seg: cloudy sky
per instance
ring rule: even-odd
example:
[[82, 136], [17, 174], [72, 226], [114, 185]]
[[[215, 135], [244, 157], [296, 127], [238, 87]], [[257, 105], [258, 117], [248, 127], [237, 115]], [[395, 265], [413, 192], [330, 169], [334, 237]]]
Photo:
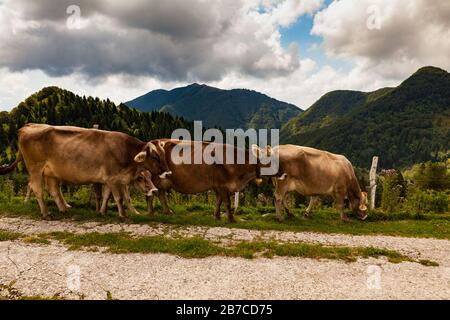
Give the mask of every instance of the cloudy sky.
[[421, 66], [434, 65], [450, 71], [450, 0], [185, 0], [95, 0], [0, 0], [0, 110], [9, 110], [29, 95], [45, 86], [56, 85], [80, 94], [97, 96], [119, 102], [127, 101], [154, 89], [163, 88], [168, 89], [196, 82], [223, 88], [249, 88], [306, 108], [326, 92], [337, 89], [372, 90], [385, 86], [397, 85]]

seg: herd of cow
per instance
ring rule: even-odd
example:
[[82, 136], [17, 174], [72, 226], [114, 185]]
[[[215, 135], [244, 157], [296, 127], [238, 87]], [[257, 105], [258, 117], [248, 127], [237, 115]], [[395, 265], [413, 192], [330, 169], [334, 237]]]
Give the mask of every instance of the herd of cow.
[[[317, 196], [324, 195], [331, 195], [336, 199], [343, 221], [349, 220], [344, 211], [344, 200], [348, 199], [351, 210], [363, 221], [367, 216], [367, 194], [361, 190], [350, 162], [343, 156], [311, 148], [289, 145], [260, 148], [252, 145], [252, 154], [258, 161], [251, 162], [249, 154], [242, 163], [219, 164], [199, 163], [180, 163], [172, 159], [173, 149], [200, 143], [201, 147], [184, 149], [193, 153], [188, 156], [195, 157], [195, 152], [203, 152], [211, 143], [169, 139], [161, 139], [145, 142], [120, 132], [114, 132], [66, 126], [53, 126], [42, 124], [28, 124], [18, 131], [19, 154], [13, 164], [0, 167], [0, 176], [13, 172], [22, 158], [29, 173], [29, 188], [35, 195], [44, 219], [52, 219], [43, 198], [44, 186], [55, 202], [60, 212], [66, 212], [70, 207], [64, 199], [61, 190], [61, 184], [69, 184], [82, 185], [93, 184], [97, 200], [97, 210], [104, 216], [107, 212], [107, 203], [112, 194], [117, 206], [120, 218], [125, 219], [126, 213], [123, 207], [124, 201], [132, 211], [137, 211], [132, 207], [128, 186], [133, 184], [147, 196], [149, 214], [153, 214], [153, 199], [155, 195], [159, 197], [165, 214], [172, 213], [167, 203], [166, 192], [171, 189], [182, 194], [195, 194], [214, 190], [216, 197], [215, 217], [220, 220], [220, 208], [224, 202], [229, 221], [234, 221], [229, 194], [243, 190], [250, 181], [255, 180], [258, 184], [262, 183], [261, 169], [266, 162], [262, 159], [276, 154], [279, 162], [278, 171], [271, 178], [275, 187], [274, 195], [277, 215], [280, 222], [285, 221], [281, 212], [283, 206], [288, 215], [292, 215], [286, 204], [286, 194], [292, 190], [312, 198], [305, 214], [309, 216]], [[220, 146], [236, 155], [240, 149], [228, 145]]]

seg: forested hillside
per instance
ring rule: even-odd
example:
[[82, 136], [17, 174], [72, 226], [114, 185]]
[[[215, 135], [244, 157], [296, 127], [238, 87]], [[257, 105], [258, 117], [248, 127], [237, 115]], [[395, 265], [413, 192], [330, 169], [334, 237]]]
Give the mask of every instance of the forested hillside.
[[10, 112], [0, 112], [0, 163], [10, 162], [14, 158], [17, 147], [17, 130], [27, 123], [45, 123], [55, 125], [71, 125], [89, 128], [98, 123], [100, 129], [124, 132], [145, 141], [162, 137], [170, 137], [173, 130], [179, 128], [185, 128], [192, 129], [192, 123], [178, 117], [174, 117], [166, 113], [154, 112], [148, 113], [129, 108], [123, 104], [117, 105], [108, 100], [104, 101], [98, 98], [79, 96], [69, 91], [54, 87], [47, 87], [29, 97]]
[[315, 147], [346, 155], [357, 166], [368, 167], [374, 154], [380, 156], [381, 167], [406, 167], [420, 162], [445, 160], [450, 154], [450, 74], [438, 68], [427, 67], [419, 70], [397, 88], [385, 88], [369, 93], [350, 91], [338, 91], [326, 94], [304, 113], [294, 118], [283, 127], [281, 134], [281, 142]]
[[188, 86], [174, 89], [169, 91], [163, 90], [155, 90], [126, 103], [128, 106], [136, 108], [142, 111], [163, 111], [186, 118], [190, 120], [199, 120], [203, 121], [206, 127], [220, 127], [224, 129], [251, 128], [269, 128], [278, 129], [289, 120], [303, 111], [292, 104], [282, 102], [255, 91], [243, 89], [225, 90], [204, 85], [193, 84]]

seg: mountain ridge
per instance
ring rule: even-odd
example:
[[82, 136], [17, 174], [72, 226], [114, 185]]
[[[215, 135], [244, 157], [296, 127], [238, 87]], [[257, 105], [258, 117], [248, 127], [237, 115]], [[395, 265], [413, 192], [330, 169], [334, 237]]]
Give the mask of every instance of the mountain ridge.
[[124, 103], [128, 106], [144, 111], [160, 111], [183, 117], [190, 120], [202, 120], [206, 127], [236, 128], [279, 128], [290, 119], [303, 111], [296, 106], [270, 97], [257, 91], [246, 89], [237, 89], [225, 90], [202, 84], [194, 83], [187, 86], [175, 88], [171, 90], [157, 89]]
[[[291, 143], [319, 148], [346, 155], [359, 166], [368, 166], [373, 156], [378, 155], [383, 166], [404, 167], [418, 162], [442, 160], [450, 155], [450, 74], [442, 69], [434, 67], [425, 67], [418, 70], [395, 88], [384, 88], [370, 92], [348, 91], [334, 91], [323, 96], [304, 113], [291, 119], [281, 130], [281, 143]], [[348, 109], [339, 114], [344, 106]]]

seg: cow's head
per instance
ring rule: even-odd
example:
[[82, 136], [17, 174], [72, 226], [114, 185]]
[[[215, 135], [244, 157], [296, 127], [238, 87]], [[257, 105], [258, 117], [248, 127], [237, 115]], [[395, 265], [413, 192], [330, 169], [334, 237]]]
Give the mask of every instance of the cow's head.
[[141, 164], [144, 169], [149, 170], [153, 174], [158, 175], [162, 178], [166, 178], [172, 174], [168, 167], [166, 159], [165, 151], [163, 147], [162, 143], [157, 141], [156, 143], [150, 142], [145, 146], [143, 150], [134, 157], [134, 161], [139, 164]]
[[156, 194], [158, 190], [153, 183], [151, 178], [152, 178], [150, 171], [146, 170], [142, 171], [141, 171], [133, 182], [133, 184], [136, 188], [139, 191], [144, 194], [148, 196], [152, 196]]
[[[271, 146], [269, 145], [263, 148], [261, 148], [256, 145], [252, 145], [252, 152], [253, 156], [257, 159], [257, 162], [260, 167], [270, 167], [270, 163], [272, 160], [273, 151]], [[257, 186], [263, 185], [264, 181], [259, 175], [255, 180]]]
[[358, 215], [361, 220], [365, 220], [368, 216], [368, 212], [367, 214], [368, 208], [368, 194], [365, 192], [361, 192], [360, 195], [359, 199], [357, 199], [358, 202], [354, 204], [354, 206], [353, 211]]

